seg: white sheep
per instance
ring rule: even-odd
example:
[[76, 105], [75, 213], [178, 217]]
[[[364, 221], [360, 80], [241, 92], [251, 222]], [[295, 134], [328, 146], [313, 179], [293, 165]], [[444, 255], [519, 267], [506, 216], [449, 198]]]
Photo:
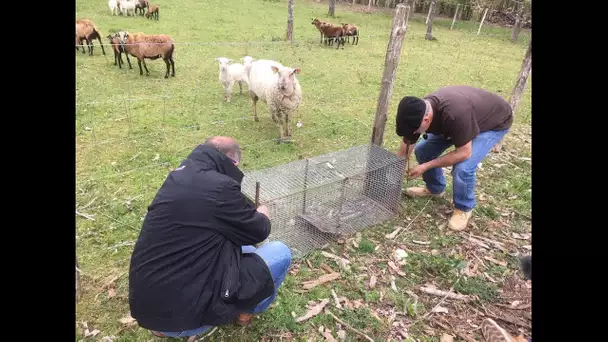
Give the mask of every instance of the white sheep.
[[125, 12], [128, 17], [130, 10], [132, 13], [134, 17], [135, 15], [135, 10], [137, 3], [138, 5], [138, 0], [120, 0], [119, 3], [120, 9], [122, 14], [125, 15]]
[[239, 84], [240, 94], [243, 94], [242, 87], [243, 82], [249, 86], [249, 80], [247, 74], [245, 73], [245, 69], [244, 65], [237, 63], [231, 63], [233, 60], [225, 57], [218, 57], [214, 59], [219, 62], [219, 82], [223, 85], [224, 91], [224, 98], [227, 102], [231, 102], [232, 89], [236, 81]]
[[243, 63], [247, 77], [249, 77], [249, 74], [251, 67], [252, 62], [256, 60], [252, 57], [250, 56], [246, 56], [242, 58], [243, 62]]
[[109, 0], [108, 3], [108, 5], [112, 13], [112, 15], [117, 15], [120, 10], [117, 0]]
[[293, 68], [285, 66], [278, 62], [270, 60], [256, 60], [251, 63], [251, 68], [249, 72], [249, 93], [253, 101], [253, 113], [255, 122], [259, 121], [256, 106], [258, 100], [265, 102], [269, 109], [273, 121], [279, 126], [280, 132], [280, 136], [279, 141], [288, 142], [291, 137], [291, 116], [299, 107], [302, 100], [302, 89], [295, 75], [302, 70], [299, 68]]

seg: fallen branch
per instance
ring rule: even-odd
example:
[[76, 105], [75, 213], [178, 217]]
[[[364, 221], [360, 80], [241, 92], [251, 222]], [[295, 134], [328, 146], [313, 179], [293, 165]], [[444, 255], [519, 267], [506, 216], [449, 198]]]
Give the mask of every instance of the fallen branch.
[[375, 341], [367, 335], [354, 328], [340, 319], [330, 311], [331, 310], [326, 309], [326, 312], [333, 317], [336, 321], [344, 326], [344, 327], [360, 336], [371, 342]]
[[75, 214], [80, 216], [86, 218], [90, 220], [94, 221], [96, 220], [92, 217], [93, 216], [88, 214], [82, 213], [81, 213], [78, 211], [75, 212]]
[[337, 295], [337, 294], [333, 288], [331, 291], [331, 293], [333, 297], [335, 302], [335, 306], [339, 309], [342, 309], [342, 304], [341, 306], [340, 301]]
[[79, 210], [83, 210], [91, 206], [97, 198], [98, 197], [96, 197], [92, 199], [89, 203], [84, 206], [80, 207]]
[[325, 251], [322, 251], [321, 254], [326, 257], [332, 259], [333, 259], [338, 262], [342, 262], [345, 264], [349, 264], [350, 262], [349, 260], [336, 255]]
[[385, 237], [387, 239], [394, 239], [399, 232], [403, 229], [405, 228], [398, 226], [394, 231], [389, 234], [386, 234]]
[[303, 282], [302, 285], [305, 290], [309, 290], [317, 286], [334, 280], [340, 277], [341, 275], [340, 273], [336, 272], [333, 273], [324, 275], [315, 280]]
[[454, 329], [451, 329], [445, 325], [441, 323], [436, 320], [432, 320], [433, 323], [438, 325], [440, 327], [449, 332], [453, 332], [458, 336], [463, 339], [470, 342], [477, 342], [476, 340], [469, 336]]
[[444, 296], [448, 298], [458, 300], [462, 300], [466, 302], [473, 300], [473, 298], [469, 297], [469, 296], [445, 291], [433, 288], [427, 287], [420, 287], [420, 291], [424, 292], [424, 293], [432, 295], [442, 297], [440, 296]]
[[462, 276], [463, 275], [459, 275], [459, 276], [451, 287], [449, 291], [444, 294], [444, 295], [438, 303], [428, 312], [419, 320], [423, 320], [425, 319], [441, 305], [450, 294], [455, 294], [452, 292], [454, 287], [459, 281]]
[[516, 320], [505, 317], [501, 317], [490, 314], [487, 314], [485, 315], [496, 320], [500, 320], [509, 323], [519, 326], [529, 329], [531, 329], [531, 326], [528, 324], [521, 322], [516, 321]]

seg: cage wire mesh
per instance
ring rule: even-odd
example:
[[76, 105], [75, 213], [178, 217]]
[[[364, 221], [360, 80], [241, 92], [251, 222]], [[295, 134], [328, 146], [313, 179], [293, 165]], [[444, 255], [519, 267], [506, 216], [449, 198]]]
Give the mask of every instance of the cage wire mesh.
[[272, 225], [269, 241], [281, 241], [290, 247], [294, 258], [300, 258], [312, 251], [342, 236], [352, 234], [367, 227], [386, 221], [398, 213], [406, 160], [375, 144], [365, 144], [346, 149], [261, 170], [245, 173], [242, 185], [242, 192], [253, 202], [256, 197], [256, 183], [259, 182], [259, 203], [267, 205]]

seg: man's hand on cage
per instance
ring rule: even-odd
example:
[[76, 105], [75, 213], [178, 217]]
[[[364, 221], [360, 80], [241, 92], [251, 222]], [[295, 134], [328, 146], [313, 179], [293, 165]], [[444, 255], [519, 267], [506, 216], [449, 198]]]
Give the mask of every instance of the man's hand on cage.
[[408, 178], [413, 179], [418, 177], [428, 170], [426, 164], [420, 164], [422, 165], [418, 165], [410, 170], [408, 174]]
[[263, 214], [268, 217], [269, 217], [268, 210], [268, 208], [264, 205], [262, 205], [257, 208], [257, 211]]

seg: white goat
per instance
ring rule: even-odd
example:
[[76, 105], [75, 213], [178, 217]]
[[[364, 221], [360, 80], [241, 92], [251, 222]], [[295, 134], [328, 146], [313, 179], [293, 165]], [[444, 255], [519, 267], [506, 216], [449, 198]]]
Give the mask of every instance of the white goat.
[[302, 89], [295, 75], [300, 72], [300, 68], [295, 68], [287, 67], [278, 62], [270, 60], [256, 60], [251, 63], [251, 68], [249, 72], [249, 93], [253, 101], [253, 113], [255, 121], [259, 121], [256, 106], [258, 100], [265, 102], [269, 109], [273, 121], [279, 126], [280, 132], [279, 142], [287, 142], [291, 137], [291, 116], [299, 107], [302, 100]]
[[135, 15], [135, 9], [138, 2], [137, 0], [120, 0], [119, 3], [120, 9], [122, 14], [125, 15], [125, 12], [128, 17], [130, 10], [132, 13], [134, 17]]
[[112, 13], [112, 15], [117, 15], [120, 10], [117, 0], [109, 0], [108, 3], [108, 5]]
[[233, 60], [225, 57], [218, 57], [214, 59], [219, 62], [219, 82], [223, 85], [224, 91], [224, 98], [226, 102], [230, 102], [232, 94], [232, 89], [235, 83], [238, 82], [241, 95], [243, 93], [242, 88], [243, 82], [249, 86], [249, 80], [247, 75], [245, 72], [245, 68], [242, 64], [236, 63], [231, 63]]

